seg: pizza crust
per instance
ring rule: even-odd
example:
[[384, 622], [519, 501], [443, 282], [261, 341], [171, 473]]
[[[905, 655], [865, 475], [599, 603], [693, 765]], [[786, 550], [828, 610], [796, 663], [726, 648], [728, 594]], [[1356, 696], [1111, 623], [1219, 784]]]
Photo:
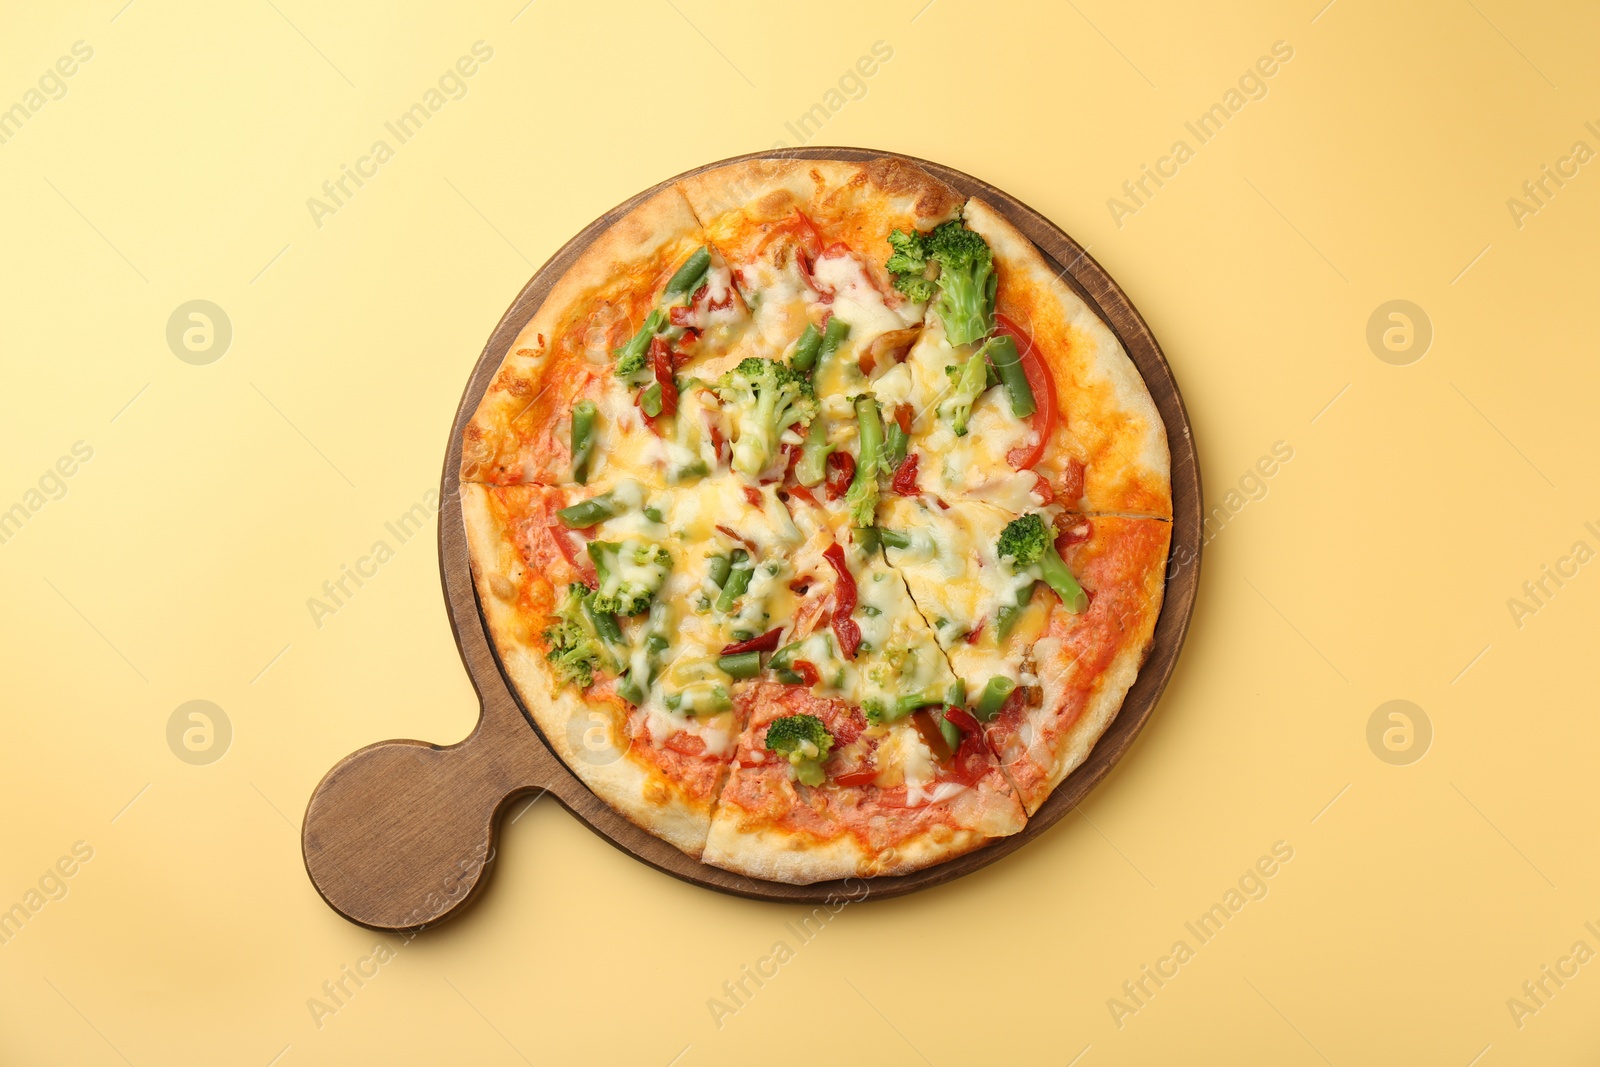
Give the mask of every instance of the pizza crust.
[[884, 158], [861, 163], [828, 160], [763, 158], [749, 160], [693, 174], [678, 183], [703, 226], [709, 226], [717, 217], [739, 210], [752, 220], [776, 220], [797, 209], [828, 214], [848, 205], [865, 206], [924, 230], [955, 216], [964, 199], [956, 190], [906, 160]]
[[[769, 828], [741, 828], [734, 818], [715, 818], [702, 858], [703, 862], [754, 878], [798, 884], [849, 878], [903, 875], [949, 860], [983, 846], [1000, 834], [991, 835], [974, 830], [954, 830], [948, 839], [936, 842], [926, 833], [896, 845], [891, 855], [869, 852], [849, 833], [829, 840], [817, 840]], [[1020, 823], [1010, 833], [1021, 829]]]
[[1031, 241], [984, 201], [973, 196], [962, 213], [968, 227], [983, 236], [992, 249], [1000, 274], [997, 309], [1030, 332], [1055, 379], [1059, 417], [1057, 433], [1039, 468], [1050, 472], [1072, 455], [1087, 466], [1081, 510], [1091, 513], [1113, 513], [1171, 518], [1170, 454], [1165, 427], [1140, 373], [1110, 329], [1046, 261]]
[[684, 179], [680, 185], [712, 241], [729, 257], [737, 260], [739, 250], [760, 241], [767, 226], [800, 211], [818, 225], [828, 241], [843, 241], [859, 253], [876, 287], [891, 299], [901, 298], [883, 265], [892, 252], [887, 239], [893, 228], [927, 230], [958, 215], [964, 199], [956, 190], [905, 159], [879, 159], [861, 163], [825, 160], [755, 159], [703, 172]]

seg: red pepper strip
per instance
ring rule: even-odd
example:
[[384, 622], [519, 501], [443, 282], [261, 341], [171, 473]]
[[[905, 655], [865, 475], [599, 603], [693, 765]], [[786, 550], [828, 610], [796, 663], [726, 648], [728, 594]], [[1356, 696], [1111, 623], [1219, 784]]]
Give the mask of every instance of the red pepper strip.
[[1048, 506], [1053, 503], [1055, 496], [1054, 488], [1046, 478], [1040, 474], [1034, 486], [1032, 492], [1040, 496], [1042, 506]]
[[598, 583], [597, 575], [592, 562], [588, 559], [586, 553], [581, 559], [571, 540], [572, 534], [558, 522], [550, 522], [549, 527], [550, 535], [560, 553], [579, 575], [584, 584], [592, 589], [597, 587]]
[[691, 328], [686, 328], [672, 347], [672, 360], [674, 369], [679, 369], [692, 359], [693, 354], [690, 350], [699, 338], [699, 333]]
[[790, 670], [801, 677], [803, 684], [809, 687], [815, 685], [820, 680], [820, 675], [816, 667], [808, 661], [800, 660], [794, 660], [790, 666]]
[[675, 305], [669, 309], [668, 317], [671, 325], [681, 327], [688, 327], [692, 325], [695, 308], [691, 305]]
[[731, 453], [727, 450], [727, 442], [719, 426], [713, 423], [709, 427], [709, 437], [719, 464], [723, 462]]
[[776, 475], [769, 474], [761, 479], [762, 484], [768, 484], [776, 482], [792, 481], [793, 470], [803, 450], [803, 446], [796, 444], [784, 444], [779, 447], [785, 457], [784, 465], [782, 471]]
[[944, 712], [944, 718], [961, 730], [964, 736], [981, 731], [981, 726], [975, 718], [963, 708], [955, 705], [947, 705]]
[[834, 568], [838, 576], [834, 597], [834, 609], [831, 624], [843, 655], [847, 660], [855, 658], [861, 642], [860, 628], [851, 617], [857, 604], [858, 592], [855, 581], [849, 570], [842, 546], [835, 542], [823, 553], [824, 557]]
[[840, 645], [841, 651], [845, 658], [852, 660], [856, 657], [862, 638], [859, 625], [851, 618], [835, 613], [831, 621], [831, 626]]
[[748, 485], [743, 487], [743, 492], [748, 503], [753, 507], [759, 509], [764, 508], [764, 498], [759, 489]]
[[667, 344], [661, 337], [652, 339], [649, 352], [654, 373], [662, 388], [661, 418], [670, 417], [676, 414], [679, 394], [673, 373], [673, 368]]
[[1015, 323], [1004, 315], [995, 314], [998, 331], [1009, 335], [1016, 344], [1022, 368], [1035, 398], [1036, 412], [1029, 418], [1037, 441], [1031, 446], [1020, 446], [1007, 452], [1007, 461], [1015, 470], [1030, 469], [1042, 458], [1056, 421], [1056, 400], [1053, 381], [1050, 372], [1034, 345], [1032, 338]]
[[966, 634], [964, 639], [967, 644], [972, 645], [977, 644], [980, 639], [986, 619], [980, 619], [976, 626]]
[[715, 311], [727, 309], [731, 307], [736, 293], [733, 286], [729, 286], [725, 291], [724, 299], [720, 302], [714, 301], [708, 301], [706, 306], [708, 311]]
[[949, 772], [952, 779], [969, 786], [976, 784], [988, 772], [990, 761], [981, 726], [965, 709], [950, 704], [944, 711], [944, 718], [963, 732], [962, 741], [952, 760]]
[[778, 646], [783, 627], [779, 627], [771, 630], [755, 638], [727, 645], [721, 651], [721, 655], [727, 656], [756, 651], [774, 651]]
[[790, 487], [786, 490], [791, 497], [800, 499], [811, 505], [816, 506], [818, 502], [815, 497], [807, 487], [798, 485]]
[[909, 436], [911, 432], [914, 412], [910, 404], [906, 403], [898, 403], [894, 409], [894, 417], [901, 431]]
[[753, 542], [741, 534], [726, 525], [718, 524], [714, 528], [734, 541], [752, 549], [756, 547]]
[[844, 787], [854, 787], [870, 785], [876, 778], [878, 773], [875, 768], [869, 767], [833, 776], [831, 780], [833, 784]]
[[903, 496], [916, 496], [920, 492], [917, 485], [918, 471], [918, 455], [914, 452], [907, 455], [895, 472], [891, 480], [891, 486], [894, 492]]
[[854, 477], [856, 466], [855, 458], [847, 452], [833, 452], [828, 455], [826, 465], [826, 495], [829, 500], [837, 500], [845, 494]]

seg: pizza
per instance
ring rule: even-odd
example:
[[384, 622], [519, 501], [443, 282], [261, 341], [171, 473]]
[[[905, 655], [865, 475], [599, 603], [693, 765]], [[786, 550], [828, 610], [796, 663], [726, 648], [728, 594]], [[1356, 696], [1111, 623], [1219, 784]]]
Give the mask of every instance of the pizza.
[[462, 435], [461, 499], [477, 595], [503, 669], [545, 740], [597, 797], [696, 859], [751, 877], [793, 883], [918, 871], [1018, 832], [1111, 724], [1148, 651], [1163, 595], [1172, 508], [1166, 431], [1141, 378], [1114, 335], [1022, 233], [982, 199], [964, 196], [908, 161], [751, 160], [707, 170], [666, 185], [619, 219], [573, 261], [512, 345]]

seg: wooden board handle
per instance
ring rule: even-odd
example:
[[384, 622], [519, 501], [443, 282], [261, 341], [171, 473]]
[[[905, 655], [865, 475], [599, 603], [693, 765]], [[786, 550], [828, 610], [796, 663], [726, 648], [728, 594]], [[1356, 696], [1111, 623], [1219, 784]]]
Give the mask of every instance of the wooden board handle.
[[539, 762], [528, 755], [533, 746], [525, 725], [486, 715], [471, 736], [454, 746], [440, 746], [413, 740], [391, 740], [368, 746], [344, 758], [321, 780], [308, 805], [302, 831], [303, 856], [312, 882], [328, 904], [351, 921], [381, 930], [417, 930], [446, 918], [470, 900], [483, 885], [493, 859], [499, 816], [511, 799], [542, 788]]

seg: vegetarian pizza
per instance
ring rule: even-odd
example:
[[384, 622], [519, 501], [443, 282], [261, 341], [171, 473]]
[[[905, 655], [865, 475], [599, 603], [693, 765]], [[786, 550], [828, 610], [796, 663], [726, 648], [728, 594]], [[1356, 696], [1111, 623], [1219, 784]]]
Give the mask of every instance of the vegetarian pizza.
[[1004, 216], [901, 159], [868, 161], [752, 160], [705, 171], [668, 185], [611, 226], [575, 260], [511, 347], [464, 433], [460, 492], [479, 601], [504, 669], [547, 742], [593, 792], [637, 824], [705, 862], [754, 877], [797, 883], [914, 871], [1018, 832], [1112, 722], [1148, 650], [1163, 594], [1172, 507], [1166, 432], [1141, 378], [1113, 334]]

